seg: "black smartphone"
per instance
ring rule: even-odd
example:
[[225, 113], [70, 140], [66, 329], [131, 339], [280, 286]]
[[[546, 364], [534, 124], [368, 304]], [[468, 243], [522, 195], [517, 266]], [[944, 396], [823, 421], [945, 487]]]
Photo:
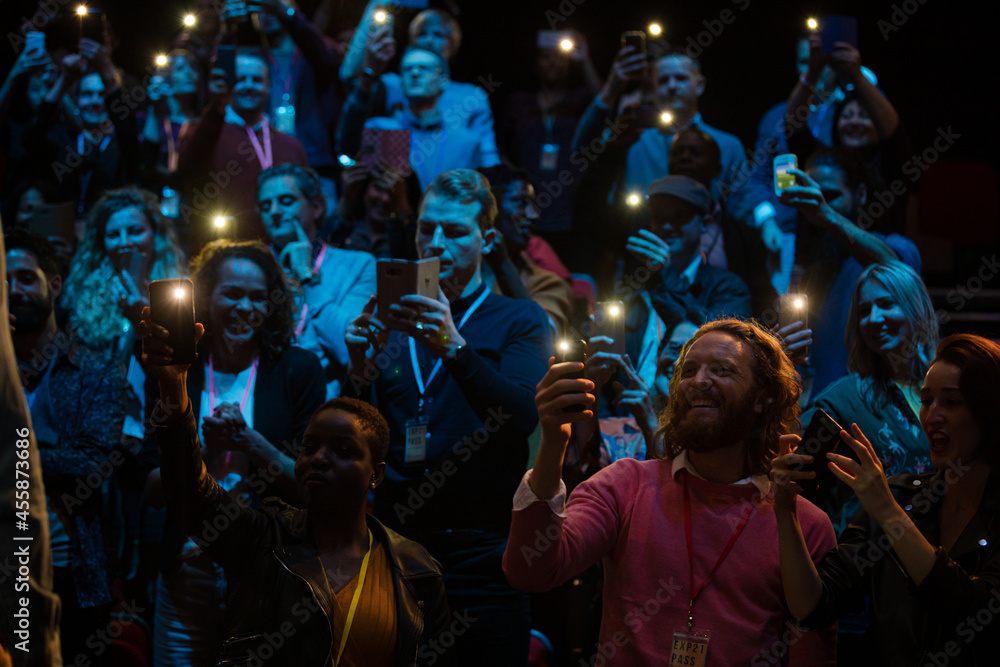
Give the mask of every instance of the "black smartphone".
[[645, 128], [657, 128], [669, 124], [664, 118], [664, 111], [659, 107], [648, 105], [642, 105], [635, 108], [634, 112], [637, 126]]
[[146, 256], [142, 251], [134, 248], [123, 248], [118, 250], [114, 262], [116, 271], [120, 272], [128, 272], [137, 285], [142, 277]]
[[646, 35], [644, 31], [633, 31], [635, 30], [621, 33], [621, 47], [632, 46], [635, 50], [636, 53], [640, 53], [646, 56]]
[[231, 44], [219, 44], [216, 48], [214, 63], [214, 67], [223, 70], [225, 74], [225, 79], [229, 88], [234, 88], [236, 81], [236, 59], [235, 46]]
[[166, 341], [174, 350], [171, 365], [195, 363], [197, 356], [195, 337], [195, 321], [193, 283], [189, 278], [169, 279], [152, 281], [149, 285], [150, 317], [151, 321], [167, 329], [169, 336]]
[[603, 336], [612, 340], [611, 346], [608, 351], [623, 356], [625, 355], [625, 309], [622, 301], [603, 301], [597, 303], [594, 318], [594, 336]]
[[827, 54], [832, 53], [835, 42], [845, 42], [856, 48], [858, 47], [858, 22], [856, 17], [840, 15], [828, 15], [820, 18], [819, 27], [822, 45], [822, 52]]
[[778, 299], [778, 326], [781, 328], [798, 321], [802, 321], [806, 329], [808, 326], [808, 295], [799, 293], [790, 293], [788, 294], [780, 295]]
[[85, 14], [80, 14], [80, 37], [92, 40], [102, 45], [104, 44], [105, 26], [105, 15], [102, 10], [93, 8], [87, 8]]
[[[572, 362], [577, 362], [586, 363], [586, 343], [582, 340], [565, 339], [557, 342], [555, 358], [557, 363]], [[569, 372], [562, 375], [564, 379], [585, 379], [585, 369], [580, 369], [582, 370]], [[574, 404], [565, 408], [563, 412], [582, 412], [586, 407], [582, 404]]]
[[817, 476], [813, 479], [799, 480], [795, 482], [800, 486], [807, 497], [815, 495], [820, 489], [828, 489], [835, 485], [837, 480], [828, 467], [827, 453], [843, 453], [838, 451], [838, 447], [841, 442], [840, 435], [842, 428], [828, 413], [818, 408], [802, 436], [802, 440], [794, 453], [813, 456], [814, 460], [809, 464], [801, 464], [797, 469], [803, 471], [815, 471]]

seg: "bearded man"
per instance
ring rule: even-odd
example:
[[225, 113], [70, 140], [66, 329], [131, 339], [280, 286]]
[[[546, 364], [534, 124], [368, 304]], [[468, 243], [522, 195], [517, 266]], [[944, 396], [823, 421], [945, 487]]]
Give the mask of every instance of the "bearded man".
[[79, 481], [106, 467], [120, 465], [125, 454], [114, 448], [124, 420], [125, 382], [117, 365], [88, 362], [70, 343], [70, 338], [58, 329], [53, 306], [63, 287], [54, 248], [43, 238], [28, 231], [13, 230], [5, 237], [8, 298], [13, 321], [12, 339], [22, 385], [31, 414], [32, 434], [36, 441], [47, 500], [54, 587], [62, 602], [60, 635], [63, 660], [67, 664], [84, 655], [95, 665], [109, 664], [98, 659], [104, 649], [89, 642], [96, 632], [109, 626], [112, 603], [108, 562], [104, 546], [109, 538], [102, 523], [105, 503], [100, 488], [81, 498]]
[[[663, 448], [646, 461], [621, 459], [578, 486], [567, 504], [560, 474], [572, 423], [592, 417], [593, 382], [562, 377], [583, 367], [579, 362], [554, 363], [538, 386], [536, 399], [543, 437], [534, 469], [526, 473], [515, 496], [511, 531], [503, 561], [505, 573], [514, 587], [533, 592], [548, 590], [602, 559], [604, 564], [604, 602], [598, 654], [610, 665], [680, 664], [748, 665], [832, 665], [835, 661], [834, 627], [810, 632], [800, 631], [788, 614], [783, 596], [772, 491], [767, 472], [781, 434], [797, 432], [799, 386], [794, 368], [771, 333], [754, 324], [728, 318], [704, 324], [682, 350], [670, 382], [668, 404], [660, 416]], [[818, 562], [835, 544], [835, 535], [825, 514], [809, 503], [799, 503], [800, 522], [813, 559]], [[566, 411], [575, 404], [584, 404], [583, 411]]]

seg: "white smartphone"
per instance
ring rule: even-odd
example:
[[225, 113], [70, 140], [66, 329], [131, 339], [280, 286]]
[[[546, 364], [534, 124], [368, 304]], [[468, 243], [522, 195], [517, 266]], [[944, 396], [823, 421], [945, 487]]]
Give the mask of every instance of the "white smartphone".
[[28, 31], [26, 35], [25, 49], [27, 57], [33, 58], [41, 56], [45, 50], [45, 33], [38, 31]]
[[782, 190], [796, 184], [796, 177], [789, 170], [798, 168], [797, 162], [797, 158], [795, 154], [785, 154], [775, 157], [773, 162], [775, 194], [780, 197]]

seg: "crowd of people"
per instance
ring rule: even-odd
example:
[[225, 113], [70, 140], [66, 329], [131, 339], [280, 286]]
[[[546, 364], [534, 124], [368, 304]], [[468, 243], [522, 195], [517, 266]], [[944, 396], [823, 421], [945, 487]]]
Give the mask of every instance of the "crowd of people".
[[[370, 0], [353, 29], [330, 36], [328, 2], [309, 17], [290, 0], [204, 0], [142, 82], [116, 65], [114, 16], [94, 6], [70, 17], [41, 9], [0, 92], [5, 327], [0, 335], [2, 519], [0, 665], [216, 665], [994, 665], [1000, 657], [1000, 522], [1000, 344], [968, 332], [942, 338], [915, 244], [903, 234], [908, 193], [895, 187], [910, 148], [902, 121], [853, 43], [802, 34], [787, 98], [762, 117], [755, 151], [703, 118], [698, 104], [708, 78], [697, 58], [654, 35], [623, 40], [603, 81], [581, 33], [539, 31], [534, 89], [513, 93], [501, 107], [482, 86], [450, 79], [463, 50], [460, 24], [452, 13]], [[154, 294], [165, 279], [194, 312], [194, 328], [165, 315]], [[795, 154], [788, 186], [777, 188], [772, 158]], [[890, 187], [895, 200], [874, 214], [873, 195]], [[78, 22], [80, 34], [65, 40], [65, 22]]]

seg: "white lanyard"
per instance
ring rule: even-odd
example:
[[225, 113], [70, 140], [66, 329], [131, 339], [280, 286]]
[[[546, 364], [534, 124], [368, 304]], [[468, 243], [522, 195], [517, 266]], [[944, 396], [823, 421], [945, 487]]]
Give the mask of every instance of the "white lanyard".
[[264, 142], [263, 148], [257, 138], [254, 129], [247, 124], [246, 130], [262, 168], [266, 170], [273, 165], [272, 147], [268, 121], [265, 116], [262, 120], [262, 131]]
[[[422, 412], [424, 401], [424, 396], [426, 389], [439, 371], [443, 364], [442, 360], [438, 359], [435, 363], [428, 377], [426, 385], [424, 384], [417, 357], [415, 342], [412, 337], [409, 340], [409, 346], [411, 361], [418, 390], [420, 396], [418, 406]], [[489, 289], [483, 286], [483, 292], [469, 308], [458, 323], [457, 330], [460, 330], [472, 315], [491, 293]]]

